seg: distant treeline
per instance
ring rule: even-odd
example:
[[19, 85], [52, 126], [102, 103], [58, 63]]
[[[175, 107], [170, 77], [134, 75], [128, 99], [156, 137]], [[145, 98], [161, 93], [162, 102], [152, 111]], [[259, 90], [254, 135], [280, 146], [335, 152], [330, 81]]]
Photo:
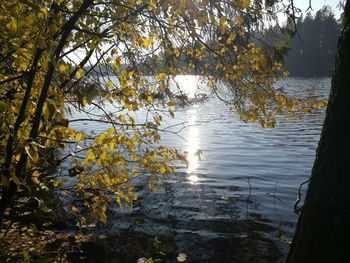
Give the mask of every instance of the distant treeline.
[[[288, 48], [283, 49], [274, 59], [283, 60], [285, 68], [290, 74], [290, 76], [299, 77], [322, 77], [331, 76], [333, 69], [337, 42], [340, 31], [340, 22], [336, 19], [332, 10], [329, 6], [325, 6], [314, 14], [308, 13], [305, 17], [301, 17], [296, 20], [296, 24], [293, 22], [283, 28], [276, 26], [263, 32], [255, 32], [256, 38], [251, 39], [258, 47], [260, 44], [256, 39], [261, 38], [269, 45], [274, 46], [279, 40], [286, 40], [288, 35], [294, 35], [287, 40]], [[166, 65], [169, 61], [163, 51], [157, 55], [164, 58], [162, 62], [153, 59], [153, 55], [148, 57], [143, 61], [135, 65], [130, 65], [122, 64], [120, 70], [127, 69], [131, 69], [135, 66], [144, 73], [152, 75], [152, 72], [162, 70], [167, 72]], [[179, 70], [184, 74], [201, 74], [201, 72], [195, 68], [188, 67], [189, 64], [197, 64], [195, 60], [183, 52], [176, 60], [172, 67]], [[106, 75], [115, 76], [112, 70], [113, 65], [99, 65], [96, 70], [101, 75]], [[203, 63], [211, 63], [210, 59], [204, 58]], [[236, 41], [244, 41], [241, 39], [236, 39]], [[215, 75], [216, 71], [209, 74]], [[87, 66], [86, 70], [90, 70]], [[207, 44], [212, 46], [212, 43]]]
[[337, 40], [340, 33], [340, 24], [336, 19], [333, 12], [330, 7], [326, 6], [319, 10], [314, 16], [308, 13], [305, 18], [302, 17], [298, 19], [296, 24], [297, 32], [290, 41], [289, 45], [291, 50], [284, 60], [285, 64], [285, 68], [289, 71], [291, 76], [310, 77], [331, 76], [334, 63]]

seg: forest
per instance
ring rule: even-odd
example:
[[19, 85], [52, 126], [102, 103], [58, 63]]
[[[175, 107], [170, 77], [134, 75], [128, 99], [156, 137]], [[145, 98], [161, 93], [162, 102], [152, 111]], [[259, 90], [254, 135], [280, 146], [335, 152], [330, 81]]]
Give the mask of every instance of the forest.
[[298, 18], [295, 25], [297, 32], [289, 42], [289, 46], [290, 50], [288, 54], [284, 59], [285, 67], [289, 72], [291, 76], [306, 77], [322, 77], [331, 76], [333, 69], [335, 58], [335, 54], [337, 42], [337, 36], [339, 36], [340, 30], [340, 22], [336, 19], [334, 14], [329, 6], [325, 6], [313, 16], [309, 11], [304, 18], [303, 16]]

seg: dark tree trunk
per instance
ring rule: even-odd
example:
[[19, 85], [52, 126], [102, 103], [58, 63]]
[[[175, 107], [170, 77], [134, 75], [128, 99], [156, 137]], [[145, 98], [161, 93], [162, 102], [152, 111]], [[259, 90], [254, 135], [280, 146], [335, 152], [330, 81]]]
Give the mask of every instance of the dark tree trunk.
[[[32, 139], [36, 138], [39, 132], [40, 122], [45, 101], [47, 97], [51, 82], [54, 74], [55, 66], [60, 58], [59, 57], [65, 46], [68, 38], [77, 22], [79, 19], [93, 3], [93, 0], [84, 0], [79, 8], [62, 27], [61, 36], [57, 46], [49, 64], [48, 71], [45, 76], [44, 82], [36, 108], [32, 122], [32, 126], [29, 137]], [[0, 229], [1, 229], [6, 209], [10, 206], [11, 202], [15, 196], [17, 190], [17, 186], [14, 181], [10, 181], [8, 186], [2, 188], [0, 203]], [[32, 72], [31, 80], [28, 85], [23, 102], [24, 105], [21, 106], [20, 112], [15, 124], [15, 130], [14, 137], [15, 137], [23, 118], [23, 116], [30, 94], [30, 89], [35, 76], [35, 71]], [[23, 172], [26, 168], [27, 159], [28, 157], [26, 152], [22, 151], [18, 162], [15, 169], [15, 175], [19, 178], [23, 178], [27, 175]], [[12, 157], [13, 152], [12, 145], [15, 138], [10, 138], [7, 145], [5, 167], [8, 171]], [[40, 55], [35, 59], [34, 66], [37, 63], [43, 50], [40, 50], [36, 53]]]
[[350, 1], [347, 1], [344, 12], [343, 28], [339, 37], [334, 71], [332, 79], [331, 90], [325, 120], [307, 193], [304, 206], [300, 216], [295, 234], [287, 260], [288, 263], [310, 263], [315, 262], [319, 263], [326, 262], [334, 263], [339, 262], [350, 262]]

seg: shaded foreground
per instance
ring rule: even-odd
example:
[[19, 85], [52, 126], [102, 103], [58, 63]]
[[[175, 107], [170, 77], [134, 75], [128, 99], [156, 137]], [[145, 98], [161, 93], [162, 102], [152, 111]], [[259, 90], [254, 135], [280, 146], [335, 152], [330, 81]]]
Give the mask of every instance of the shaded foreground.
[[[185, 253], [189, 262], [280, 262], [284, 257], [288, 249], [288, 239], [282, 230], [274, 227], [273, 223], [259, 214], [247, 210], [248, 206], [253, 205], [252, 201], [248, 199], [229, 198], [212, 200], [215, 204], [215, 209], [212, 208], [213, 204], [208, 205], [204, 203], [202, 208], [189, 207], [184, 204], [174, 202], [169, 205], [170, 198], [174, 195], [170, 192], [158, 194], [169, 201], [167, 203], [159, 204], [153, 203], [149, 204], [148, 208], [138, 209], [128, 214], [114, 214], [109, 225], [96, 229], [96, 236], [103, 234], [109, 237], [104, 241], [108, 248], [104, 253], [106, 262], [135, 262], [140, 256], [155, 259], [161, 259], [167, 262], [174, 262], [179, 253]], [[94, 250], [89, 250], [91, 262], [94, 262]], [[197, 191], [192, 191], [193, 195], [197, 195]], [[246, 206], [245, 209], [237, 205]], [[190, 193], [185, 197], [189, 198]]]
[[[231, 197], [218, 197], [211, 188], [201, 192], [201, 187], [191, 184], [176, 184], [177, 189], [172, 189], [170, 184], [164, 183], [164, 188], [160, 189], [156, 199], [148, 191], [138, 190], [144, 194], [136, 203], [134, 209], [128, 212], [117, 208], [109, 213], [110, 219], [108, 225], [98, 225], [94, 228], [87, 226], [77, 228], [75, 219], [65, 212], [60, 203], [51, 204], [49, 210], [53, 208], [54, 214], [42, 211], [33, 200], [22, 205], [21, 198], [16, 205], [16, 217], [21, 219], [20, 223], [9, 220], [5, 221], [5, 227], [2, 232], [6, 237], [2, 252], [4, 262], [21, 262], [26, 256], [31, 255], [30, 260], [42, 262], [135, 262], [142, 257], [150, 258], [164, 262], [176, 262], [178, 253], [186, 253], [188, 262], [278, 262], [283, 260], [289, 247], [288, 243], [289, 239], [283, 231], [283, 226], [276, 228], [272, 222], [257, 212], [257, 207], [248, 195], [241, 198]], [[288, 227], [288, 222], [280, 223]], [[30, 203], [32, 213], [28, 212]]]

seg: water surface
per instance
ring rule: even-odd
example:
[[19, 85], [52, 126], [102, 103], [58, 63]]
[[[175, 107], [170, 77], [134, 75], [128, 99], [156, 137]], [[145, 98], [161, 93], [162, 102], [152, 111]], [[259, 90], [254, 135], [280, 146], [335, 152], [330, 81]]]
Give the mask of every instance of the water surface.
[[[134, 262], [141, 256], [157, 258], [172, 262], [180, 252], [187, 254], [189, 262], [282, 262], [289, 248], [288, 242], [295, 228], [297, 216], [293, 211], [299, 185], [309, 177], [315, 156], [315, 151], [324, 117], [324, 110], [317, 111], [299, 120], [288, 120], [280, 119], [277, 127], [273, 129], [263, 129], [258, 124], [245, 124], [221, 102], [214, 98], [210, 98], [205, 102], [177, 109], [174, 119], [165, 119], [164, 125], [171, 125], [185, 121], [190, 125], [180, 132], [181, 137], [171, 134], [163, 134], [162, 143], [185, 150], [189, 153], [190, 161], [189, 167], [178, 166], [176, 177], [163, 182], [155, 195], [139, 186], [138, 191], [140, 198], [129, 213], [114, 206], [110, 214], [110, 223], [96, 230], [112, 236], [109, 240], [111, 262]], [[283, 87], [290, 93], [313, 95], [322, 98], [327, 98], [330, 85], [330, 78], [314, 79], [289, 79], [276, 83], [276, 87]], [[193, 76], [183, 76], [180, 82], [194, 94], [193, 86], [195, 82]], [[82, 127], [88, 129], [102, 130], [106, 128], [95, 123], [92, 128], [87, 124]], [[202, 152], [200, 161], [194, 154], [199, 148]]]

